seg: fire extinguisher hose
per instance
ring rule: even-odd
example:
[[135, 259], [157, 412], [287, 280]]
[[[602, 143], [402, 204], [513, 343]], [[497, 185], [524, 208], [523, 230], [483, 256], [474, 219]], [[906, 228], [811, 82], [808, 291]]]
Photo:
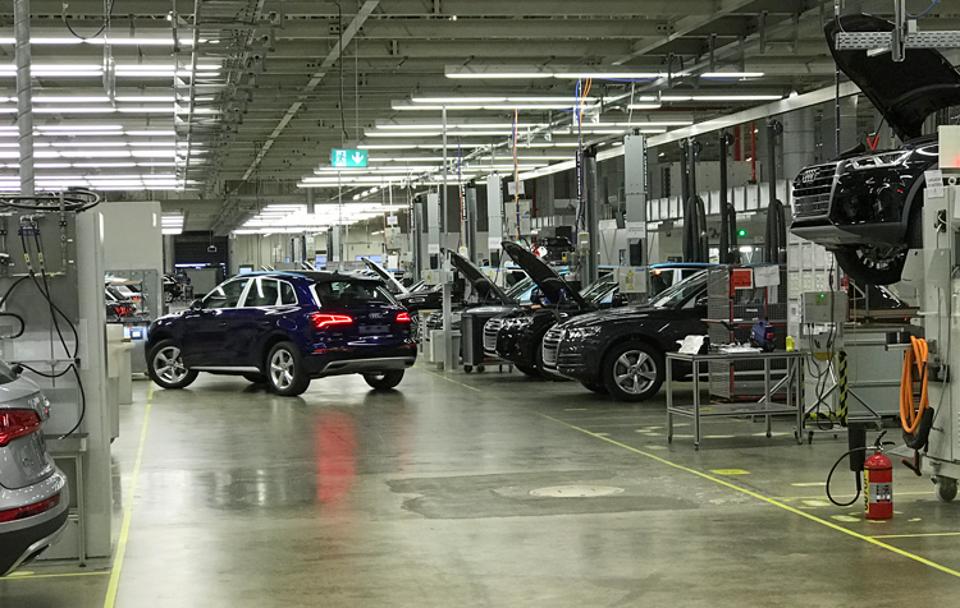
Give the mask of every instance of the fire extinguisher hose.
[[[929, 353], [929, 348], [926, 340], [911, 336], [911, 348], [905, 352], [900, 387], [900, 413], [901, 425], [905, 433], [915, 435], [920, 428], [924, 412], [929, 408], [928, 385], [928, 370], [927, 365]], [[918, 404], [914, 402], [914, 385], [918, 380], [921, 384], [920, 399]], [[914, 369], [918, 375], [918, 379], [914, 375]]]
[[825, 485], [826, 494], [831, 503], [837, 506], [844, 507], [848, 507], [857, 502], [861, 495], [862, 489], [861, 475], [857, 472], [854, 473], [856, 494], [849, 502], [842, 503], [835, 499], [831, 493], [831, 484], [832, 478], [836, 470], [843, 460], [852, 454], [862, 451], [866, 451], [867, 447], [859, 447], [842, 454], [831, 468], [828, 474]]

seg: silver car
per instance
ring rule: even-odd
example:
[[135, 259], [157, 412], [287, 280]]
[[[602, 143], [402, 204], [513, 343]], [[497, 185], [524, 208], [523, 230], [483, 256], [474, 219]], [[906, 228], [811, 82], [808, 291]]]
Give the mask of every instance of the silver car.
[[46, 450], [41, 426], [49, 417], [49, 404], [35, 383], [18, 375], [18, 371], [0, 360], [0, 577], [8, 574], [21, 565], [33, 559], [46, 549], [59, 537], [66, 525], [69, 503], [69, 493], [65, 475], [56, 466]]

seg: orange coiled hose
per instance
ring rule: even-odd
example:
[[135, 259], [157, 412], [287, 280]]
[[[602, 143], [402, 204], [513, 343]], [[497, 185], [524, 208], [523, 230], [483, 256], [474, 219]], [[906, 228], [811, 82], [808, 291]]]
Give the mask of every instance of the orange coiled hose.
[[[911, 336], [911, 348], [905, 352], [900, 388], [900, 417], [903, 430], [909, 434], [915, 434], [919, 428], [921, 419], [925, 410], [929, 407], [927, 366], [929, 351], [927, 340]], [[921, 390], [919, 404], [914, 403], [914, 381], [919, 381], [921, 385]], [[914, 376], [914, 368], [919, 376], [918, 380]]]

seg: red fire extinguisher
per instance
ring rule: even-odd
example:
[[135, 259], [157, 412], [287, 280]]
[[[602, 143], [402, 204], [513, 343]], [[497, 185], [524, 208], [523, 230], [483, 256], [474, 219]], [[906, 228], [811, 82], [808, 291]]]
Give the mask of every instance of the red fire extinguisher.
[[893, 467], [891, 461], [879, 448], [875, 453], [868, 457], [864, 464], [864, 478], [866, 490], [864, 494], [865, 502], [865, 517], [869, 520], [885, 520], [893, 518]]

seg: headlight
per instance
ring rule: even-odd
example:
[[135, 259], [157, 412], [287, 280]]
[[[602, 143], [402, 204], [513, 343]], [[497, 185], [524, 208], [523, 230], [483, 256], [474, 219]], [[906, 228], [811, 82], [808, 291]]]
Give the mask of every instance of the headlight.
[[911, 153], [907, 151], [894, 152], [856, 158], [849, 160], [846, 165], [847, 170], [852, 171], [856, 171], [885, 168], [893, 167], [901, 164], [908, 159]]
[[565, 336], [567, 339], [580, 340], [596, 336], [601, 332], [601, 327], [597, 326], [586, 326], [588, 327], [566, 329]]

